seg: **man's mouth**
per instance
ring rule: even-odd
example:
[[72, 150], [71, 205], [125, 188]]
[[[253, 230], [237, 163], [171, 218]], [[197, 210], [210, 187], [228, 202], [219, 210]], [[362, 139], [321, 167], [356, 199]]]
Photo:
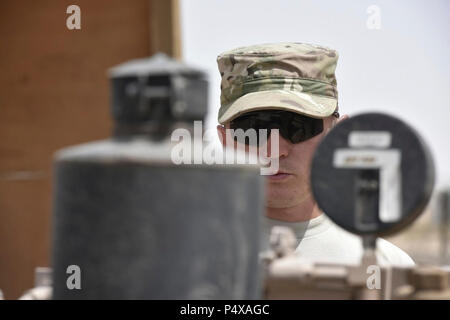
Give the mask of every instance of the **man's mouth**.
[[272, 175], [268, 175], [268, 178], [271, 180], [283, 180], [291, 176], [291, 174], [286, 172], [280, 171], [279, 171]]

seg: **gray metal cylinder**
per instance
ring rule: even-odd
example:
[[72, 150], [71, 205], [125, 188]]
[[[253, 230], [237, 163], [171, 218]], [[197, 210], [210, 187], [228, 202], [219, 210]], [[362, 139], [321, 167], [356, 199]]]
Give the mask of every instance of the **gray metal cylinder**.
[[[258, 169], [252, 166], [198, 165], [174, 165], [170, 160], [170, 144], [137, 138], [124, 142], [109, 140], [83, 145], [62, 150], [57, 154], [55, 164], [53, 234], [54, 299], [252, 299], [260, 297], [258, 258], [260, 218], [263, 213], [263, 181]], [[71, 274], [67, 268], [72, 265], [79, 266], [81, 289], [69, 289], [67, 282]]]
[[186, 164], [177, 166], [171, 159], [172, 143], [169, 138], [175, 128], [194, 129], [194, 146], [202, 144], [201, 137], [196, 136], [193, 121], [204, 119], [207, 108], [207, 82], [205, 73], [161, 54], [127, 62], [110, 69], [112, 114], [114, 119], [114, 138], [62, 150], [56, 155], [54, 177], [53, 252], [54, 299], [251, 299], [260, 297], [258, 261], [260, 218], [263, 213], [263, 180], [256, 166]]

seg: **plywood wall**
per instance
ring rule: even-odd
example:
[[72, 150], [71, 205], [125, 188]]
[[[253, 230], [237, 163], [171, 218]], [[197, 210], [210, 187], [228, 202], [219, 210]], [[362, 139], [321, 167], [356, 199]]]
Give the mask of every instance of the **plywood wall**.
[[[24, 290], [33, 286], [34, 267], [49, 265], [51, 209], [52, 153], [61, 147], [109, 137], [112, 127], [109, 112], [109, 85], [106, 73], [108, 68], [129, 59], [148, 56], [158, 50], [158, 42], [152, 41], [152, 3], [148, 0], [97, 0], [65, 1], [43, 0], [37, 1], [9, 0], [0, 2], [0, 285], [7, 299], [17, 299]], [[81, 9], [81, 30], [69, 30], [66, 26], [66, 7], [76, 3]], [[166, 35], [164, 29], [157, 32], [162, 39], [173, 38], [173, 29]], [[164, 21], [171, 17], [158, 16]], [[165, 10], [166, 14], [171, 14], [172, 10]], [[173, 45], [165, 50], [172, 50]]]

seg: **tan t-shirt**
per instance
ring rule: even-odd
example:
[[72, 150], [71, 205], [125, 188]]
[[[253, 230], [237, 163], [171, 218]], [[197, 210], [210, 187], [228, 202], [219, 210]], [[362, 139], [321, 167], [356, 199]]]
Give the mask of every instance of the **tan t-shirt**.
[[[298, 243], [296, 251], [303, 257], [314, 262], [327, 262], [347, 264], [359, 264], [363, 251], [362, 241], [361, 237], [350, 233], [341, 228], [331, 221], [325, 214], [321, 214], [320, 216], [304, 222], [287, 222], [264, 217], [263, 224], [263, 250], [269, 249], [269, 239], [270, 231], [273, 226], [283, 226], [291, 228], [295, 233]], [[408, 254], [393, 244], [379, 237], [377, 241], [376, 257], [379, 265], [390, 265], [410, 267], [415, 264]]]

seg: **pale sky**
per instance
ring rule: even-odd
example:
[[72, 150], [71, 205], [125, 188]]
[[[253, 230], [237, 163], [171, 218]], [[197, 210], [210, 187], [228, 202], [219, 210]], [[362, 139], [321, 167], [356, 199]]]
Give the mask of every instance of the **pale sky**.
[[[450, 34], [450, 0], [385, 0], [381, 1], [351, 0], [280, 0], [276, 1], [260, 0], [180, 0], [181, 16], [183, 60], [206, 71], [210, 81], [209, 113], [206, 124], [209, 129], [217, 125], [217, 114], [220, 103], [220, 77], [215, 59], [219, 53], [241, 46], [264, 43], [288, 41], [314, 43], [330, 47], [338, 51], [340, 55], [336, 72], [338, 84], [340, 111], [351, 116], [363, 112], [373, 111], [386, 112], [402, 119], [418, 130], [430, 147], [435, 160], [438, 186], [450, 184], [450, 100], [448, 96], [450, 80], [449, 68], [450, 46], [448, 39]], [[366, 25], [370, 15], [366, 9], [375, 4], [380, 10], [380, 29], [371, 30]]]

